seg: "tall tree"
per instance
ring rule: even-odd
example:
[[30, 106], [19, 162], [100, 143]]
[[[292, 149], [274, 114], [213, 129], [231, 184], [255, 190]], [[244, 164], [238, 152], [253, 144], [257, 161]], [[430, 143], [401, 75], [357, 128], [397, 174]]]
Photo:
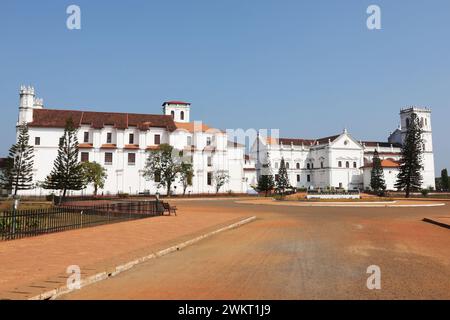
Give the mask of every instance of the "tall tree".
[[372, 189], [373, 190], [378, 193], [383, 193], [386, 189], [386, 184], [385, 182], [383, 169], [381, 165], [381, 161], [379, 157], [379, 153], [376, 149], [373, 156], [373, 161], [371, 173], [371, 180], [370, 185]]
[[96, 196], [99, 188], [103, 190], [107, 176], [107, 170], [97, 162], [83, 162], [82, 165], [83, 173], [86, 184], [92, 184], [94, 188], [94, 195]]
[[400, 190], [404, 190], [407, 198], [410, 196], [411, 191], [415, 191], [420, 190], [422, 181], [422, 168], [423, 170], [422, 161], [423, 144], [422, 131], [419, 119], [415, 113], [411, 113], [410, 124], [407, 130], [405, 140], [402, 146], [400, 164], [400, 168], [395, 187]]
[[185, 195], [187, 187], [192, 185], [192, 183], [194, 175], [193, 167], [191, 163], [183, 162], [181, 163], [180, 174], [180, 180], [182, 184], [183, 188], [183, 195]]
[[450, 186], [449, 185], [449, 178], [448, 173], [446, 168], [441, 171], [441, 187], [443, 191], [449, 191]]
[[47, 177], [44, 183], [44, 189], [58, 190], [62, 191], [62, 198], [66, 197], [67, 190], [81, 190], [85, 188], [86, 184], [81, 164], [79, 161], [79, 153], [77, 135], [77, 130], [71, 118], [69, 118], [66, 122], [64, 133], [60, 140], [57, 157], [54, 162], [54, 166], [51, 172]]
[[168, 144], [161, 144], [157, 150], [152, 150], [149, 155], [146, 164], [144, 171], [144, 177], [150, 180], [160, 180], [158, 183], [158, 187], [166, 187], [167, 196], [170, 196], [171, 192], [171, 187], [181, 169], [182, 157], [182, 153], [174, 148]]
[[6, 189], [11, 190], [16, 197], [19, 190], [28, 190], [33, 188], [33, 171], [32, 173], [34, 162], [33, 160], [34, 156], [34, 148], [29, 145], [29, 141], [28, 126], [24, 123], [19, 126], [18, 141], [9, 148], [9, 154], [6, 160], [6, 165], [0, 178], [2, 186]]
[[260, 177], [259, 176], [258, 181], [257, 190], [261, 192], [265, 192], [265, 196], [267, 197], [269, 192], [272, 191], [275, 185], [274, 178], [272, 173], [270, 160], [269, 157], [269, 153], [267, 153], [265, 163], [262, 165]]
[[278, 191], [283, 196], [286, 189], [288, 189], [290, 186], [288, 175], [286, 167], [284, 158], [282, 158], [280, 164], [279, 170], [278, 173], [278, 177], [276, 181], [276, 187]]
[[220, 190], [222, 186], [223, 186], [229, 181], [229, 177], [228, 173], [224, 170], [219, 170], [215, 172], [213, 176], [213, 180], [215, 187], [216, 191], [216, 195]]

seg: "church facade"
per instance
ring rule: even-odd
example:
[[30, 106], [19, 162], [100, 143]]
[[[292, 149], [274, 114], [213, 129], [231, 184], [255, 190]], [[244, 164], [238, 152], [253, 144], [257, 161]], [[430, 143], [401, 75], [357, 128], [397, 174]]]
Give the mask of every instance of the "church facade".
[[419, 117], [423, 133], [423, 188], [435, 188], [435, 176], [431, 121], [431, 109], [412, 107], [400, 110], [400, 126], [388, 137], [387, 141], [365, 141], [356, 139], [346, 130], [339, 134], [327, 137], [315, 139], [259, 137], [252, 148], [251, 154], [256, 163], [257, 169], [257, 177], [264, 173], [265, 167], [269, 162], [271, 174], [277, 174], [281, 160], [284, 158], [291, 186], [298, 188], [324, 188], [331, 187], [349, 190], [365, 190], [370, 188], [370, 177], [373, 155], [376, 149], [381, 159], [387, 190], [395, 190], [395, 184], [399, 170], [399, 161], [401, 157], [401, 148], [413, 112]]
[[[187, 194], [216, 193], [214, 177], [216, 173], [228, 176], [228, 181], [221, 187], [220, 192], [246, 193], [256, 182], [255, 165], [245, 153], [245, 146], [229, 142], [226, 132], [210, 127], [203, 123], [190, 121], [191, 104], [183, 101], [168, 101], [163, 104], [162, 114], [139, 114], [50, 109], [44, 108], [42, 99], [36, 98], [34, 88], [22, 86], [20, 92], [19, 116], [17, 125], [25, 123], [29, 126], [30, 143], [34, 148], [34, 189], [21, 191], [22, 195], [38, 195], [47, 194], [51, 191], [42, 189], [42, 183], [51, 171], [57, 155], [59, 140], [63, 134], [66, 121], [70, 117], [78, 128], [79, 156], [80, 161], [94, 161], [106, 168], [108, 176], [104, 188], [100, 193], [108, 194], [127, 193], [131, 194], [146, 193], [154, 194], [158, 192], [162, 194], [166, 192], [164, 187], [160, 187], [157, 181], [147, 180], [144, 176], [144, 171], [149, 152], [158, 149], [161, 144], [169, 144], [178, 150], [182, 150], [185, 157], [191, 160], [194, 171], [193, 184], [186, 189]], [[171, 191], [176, 194], [184, 193], [181, 181], [175, 180]], [[81, 192], [73, 192], [70, 194], [93, 193], [93, 188], [89, 187]]]
[[[59, 140], [63, 134], [66, 120], [71, 118], [78, 129], [79, 160], [100, 163], [107, 171], [107, 178], [104, 189], [99, 192], [106, 194], [127, 193], [131, 194], [146, 193], [165, 193], [165, 189], [156, 181], [147, 180], [144, 176], [145, 166], [150, 151], [158, 149], [161, 144], [169, 144], [189, 158], [194, 168], [193, 184], [186, 189], [188, 194], [216, 193], [214, 178], [217, 173], [226, 174], [229, 178], [219, 192], [248, 193], [257, 183], [257, 179], [263, 172], [264, 165], [269, 160], [271, 172], [277, 174], [281, 160], [285, 160], [291, 186], [298, 188], [324, 188], [329, 187], [364, 190], [369, 188], [373, 154], [377, 150], [380, 156], [388, 190], [393, 190], [399, 170], [400, 151], [413, 112], [419, 117], [423, 133], [423, 188], [435, 187], [435, 178], [431, 118], [431, 109], [412, 107], [400, 110], [400, 126], [383, 142], [358, 140], [346, 130], [336, 135], [317, 139], [285, 138], [258, 136], [247, 154], [245, 145], [229, 141], [236, 138], [225, 131], [211, 127], [201, 122], [191, 122], [191, 104], [183, 101], [167, 101], [162, 104], [162, 114], [145, 114], [102, 112], [44, 108], [43, 100], [36, 97], [34, 88], [21, 86], [19, 112], [17, 125], [25, 123], [29, 126], [30, 143], [34, 148], [34, 189], [21, 191], [21, 195], [43, 195], [51, 192], [41, 187], [52, 168], [57, 155]], [[175, 180], [172, 190], [174, 194], [184, 193], [181, 181]], [[71, 194], [92, 194], [93, 188], [89, 185], [86, 190], [75, 192]]]

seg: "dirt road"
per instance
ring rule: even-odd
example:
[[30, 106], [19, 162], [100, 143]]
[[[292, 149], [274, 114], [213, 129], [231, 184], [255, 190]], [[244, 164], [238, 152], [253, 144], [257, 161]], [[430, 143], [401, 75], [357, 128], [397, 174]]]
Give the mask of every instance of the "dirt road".
[[[176, 253], [145, 263], [115, 277], [85, 288], [60, 298], [67, 299], [450, 299], [450, 230], [421, 221], [425, 216], [450, 215], [450, 206], [427, 208], [337, 208], [251, 205], [237, 203], [231, 201], [181, 202], [177, 206], [196, 206], [213, 211], [225, 207], [234, 211], [257, 216], [257, 220], [240, 228], [220, 234]], [[369, 290], [366, 285], [368, 276], [367, 268], [373, 265], [379, 266], [381, 271], [381, 290]]]

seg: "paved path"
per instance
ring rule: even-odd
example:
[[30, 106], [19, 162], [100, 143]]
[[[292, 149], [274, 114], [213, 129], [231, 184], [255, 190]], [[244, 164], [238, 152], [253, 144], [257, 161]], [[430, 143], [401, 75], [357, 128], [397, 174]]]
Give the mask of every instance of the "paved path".
[[[160, 259], [149, 261], [117, 276], [62, 297], [66, 299], [318, 299], [450, 299], [450, 233], [448, 229], [423, 222], [423, 217], [437, 215], [450, 216], [450, 208], [448, 204], [442, 207], [425, 208], [335, 208], [253, 205], [225, 201], [192, 204], [206, 211], [225, 210], [257, 216], [258, 220], [240, 228], [226, 232]], [[374, 264], [381, 268], [381, 290], [367, 290], [366, 283], [368, 276], [367, 267]]]
[[189, 207], [177, 204], [179, 209], [178, 216], [153, 217], [146, 219], [57, 233], [7, 242], [0, 242], [0, 299], [25, 299], [59, 287], [65, 284], [68, 276], [66, 272], [68, 266], [75, 265], [80, 266], [83, 277], [99, 273], [113, 268], [118, 265], [163, 249], [235, 222], [249, 216], [242, 212], [236, 212], [229, 208], [218, 208], [212, 212], [209, 208], [195, 207]]

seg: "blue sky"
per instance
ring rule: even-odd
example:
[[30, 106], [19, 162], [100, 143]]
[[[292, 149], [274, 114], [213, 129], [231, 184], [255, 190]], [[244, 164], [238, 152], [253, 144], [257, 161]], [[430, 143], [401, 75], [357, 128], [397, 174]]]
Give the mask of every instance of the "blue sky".
[[[400, 107], [412, 105], [431, 107], [437, 172], [444, 167], [450, 168], [449, 120], [450, 112], [450, 0], [417, 1], [347, 0], [270, 1], [262, 0], [213, 0], [43, 1], [2, 0], [0, 8], [0, 104], [2, 112], [0, 119], [0, 155], [4, 156], [13, 140], [18, 109], [18, 89], [21, 84], [32, 84], [48, 108], [80, 108], [86, 110], [160, 113], [163, 100], [180, 99], [192, 102], [192, 117], [220, 128], [280, 128], [282, 136], [312, 138], [336, 134], [346, 127], [357, 139], [386, 140], [388, 133], [398, 127]], [[382, 30], [371, 31], [366, 28], [366, 9], [371, 4], [380, 5], [382, 12]], [[66, 7], [71, 4], [80, 5], [82, 15], [82, 30], [66, 29]]]

